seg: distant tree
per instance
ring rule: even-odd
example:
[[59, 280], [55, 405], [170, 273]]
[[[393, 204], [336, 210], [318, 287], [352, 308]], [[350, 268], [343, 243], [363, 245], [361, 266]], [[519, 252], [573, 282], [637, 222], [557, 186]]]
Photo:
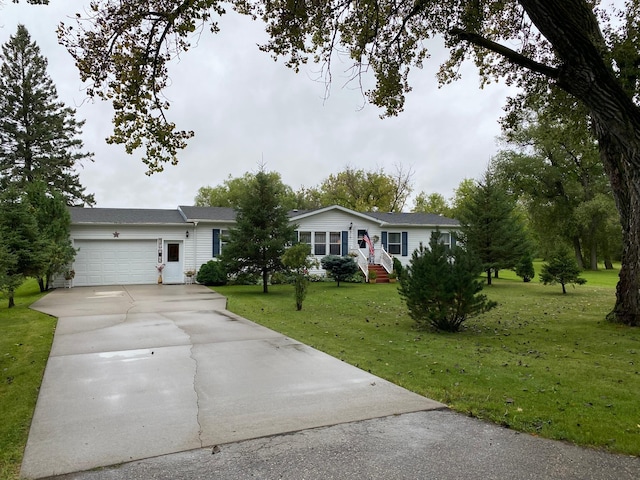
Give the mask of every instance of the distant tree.
[[529, 282], [533, 279], [535, 275], [535, 271], [533, 263], [533, 256], [529, 252], [525, 252], [525, 253], [518, 261], [515, 266], [514, 270], [517, 276], [521, 277], [525, 283]]
[[[232, 177], [229, 175], [222, 185], [200, 187], [194, 201], [195, 206], [225, 207], [236, 208], [246, 193], [248, 189], [252, 188], [256, 174], [247, 171], [242, 177]], [[300, 205], [298, 194], [282, 182], [281, 175], [276, 172], [266, 172], [272, 181], [281, 185], [280, 201], [286, 210], [292, 210], [296, 208], [305, 208]]]
[[[587, 109], [572, 97], [557, 89], [545, 89], [541, 92], [534, 91], [519, 97], [520, 102], [511, 102], [509, 114], [503, 119], [503, 138], [508, 148], [503, 150], [494, 158], [492, 165], [497, 176], [520, 200], [527, 210], [533, 228], [543, 249], [553, 251], [555, 240], [559, 237], [572, 246], [579, 266], [597, 269], [598, 250], [604, 247], [598, 244], [602, 237], [598, 232], [606, 228], [607, 218], [611, 216], [619, 223], [619, 218], [611, 192], [611, 188], [601, 160]], [[579, 209], [585, 210], [584, 203], [589, 204], [593, 215], [579, 215]], [[608, 209], [603, 203], [604, 197], [608, 197]]]
[[94, 195], [86, 193], [75, 170], [81, 160], [92, 160], [92, 154], [83, 152], [83, 141], [79, 138], [84, 122], [75, 121], [75, 111], [58, 101], [56, 88], [46, 72], [47, 62], [23, 25], [18, 25], [17, 32], [2, 47], [0, 71], [0, 189], [14, 184], [18, 189], [25, 189], [31, 182], [41, 182], [46, 185], [48, 191], [62, 194], [67, 205], [95, 205]]
[[220, 258], [228, 273], [252, 273], [262, 275], [263, 293], [268, 293], [268, 284], [269, 274], [283, 269], [281, 258], [287, 245], [294, 237], [297, 225], [290, 225], [287, 210], [281, 202], [288, 191], [279, 179], [279, 175], [267, 172], [262, 165], [238, 201], [236, 208], [236, 225], [229, 230], [229, 238]]
[[338, 287], [340, 286], [340, 282], [344, 281], [357, 272], [359, 268], [353, 257], [349, 256], [344, 256], [330, 255], [322, 258], [321, 261], [321, 265], [336, 282]]
[[554, 252], [548, 262], [543, 264], [540, 279], [545, 285], [550, 284], [552, 285], [557, 283], [561, 284], [563, 294], [567, 294], [565, 286], [568, 284], [577, 284], [581, 285], [587, 282], [580, 275], [580, 269], [574, 257], [571, 253], [568, 248], [564, 246], [560, 246]]
[[439, 240], [440, 232], [433, 232], [427, 249], [422, 244], [413, 252], [410, 262], [401, 275], [399, 292], [406, 304], [410, 315], [416, 322], [419, 328], [431, 327], [438, 330], [454, 332], [459, 331], [464, 321], [468, 318], [486, 311], [496, 306], [495, 302], [488, 301], [485, 295], [480, 294], [483, 286], [478, 277], [482, 270], [482, 265], [472, 252], [456, 246], [448, 250]]
[[466, 207], [467, 203], [476, 189], [477, 185], [475, 180], [470, 178], [464, 178], [454, 190], [454, 194], [450, 201], [450, 217], [452, 218], [459, 219]]
[[515, 205], [495, 180], [491, 171], [487, 171], [482, 181], [478, 183], [460, 212], [459, 219], [461, 223], [463, 241], [466, 248], [473, 251], [477, 255], [481, 262], [487, 278], [487, 284], [491, 284], [492, 272], [496, 272], [501, 269], [513, 269], [522, 256], [531, 251], [531, 245], [524, 224], [516, 212]]
[[431, 213], [441, 215], [447, 217], [451, 217], [451, 210], [446, 199], [439, 193], [435, 193], [427, 194], [423, 191], [417, 195], [414, 201], [414, 206], [411, 212], [418, 213]]
[[315, 197], [322, 206], [338, 205], [362, 212], [370, 211], [401, 212], [412, 190], [411, 179], [413, 174], [412, 170], [406, 170], [401, 166], [397, 166], [394, 174], [388, 174], [381, 168], [377, 170], [366, 170], [349, 167], [339, 173], [330, 175], [316, 189], [310, 189], [310, 193]]
[[2, 282], [1, 289], [7, 292], [9, 309], [14, 306], [14, 292], [22, 283], [26, 277], [35, 277], [42, 271], [45, 264], [45, 259], [43, 252], [45, 248], [31, 207], [27, 200], [14, 187], [10, 187], [0, 194], [0, 251], [7, 256], [0, 264], [5, 269], [0, 275]]
[[308, 286], [308, 270], [316, 263], [310, 256], [310, 246], [305, 243], [299, 243], [286, 250], [282, 257], [282, 264], [293, 271], [294, 275], [294, 295], [296, 302], [296, 308], [298, 311], [302, 310], [303, 302], [306, 297]]

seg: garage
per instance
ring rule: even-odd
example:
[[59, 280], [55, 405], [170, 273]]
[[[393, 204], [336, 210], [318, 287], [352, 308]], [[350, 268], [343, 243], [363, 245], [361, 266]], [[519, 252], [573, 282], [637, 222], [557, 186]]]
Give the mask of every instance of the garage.
[[73, 286], [87, 286], [133, 284], [151, 284], [157, 282], [158, 274], [156, 269], [157, 259], [157, 240], [75, 240], [75, 248], [78, 249], [74, 264], [75, 276]]

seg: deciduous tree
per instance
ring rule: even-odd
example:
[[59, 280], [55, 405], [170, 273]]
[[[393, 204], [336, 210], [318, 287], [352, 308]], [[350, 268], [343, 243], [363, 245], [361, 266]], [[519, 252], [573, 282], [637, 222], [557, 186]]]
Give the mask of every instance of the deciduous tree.
[[[640, 49], [640, 0], [627, 0], [613, 23], [595, 0], [519, 0], [511, 2], [452, 0], [434, 2], [407, 0], [381, 0], [305, 2], [249, 0], [235, 0], [230, 3], [237, 11], [265, 20], [270, 40], [261, 49], [286, 58], [286, 64], [297, 70], [310, 57], [329, 68], [336, 52], [346, 52], [345, 58], [351, 59], [355, 79], [368, 70], [376, 76], [375, 86], [366, 93], [371, 102], [383, 108], [388, 115], [398, 114], [404, 107], [405, 93], [410, 90], [409, 71], [427, 58], [431, 37], [442, 36], [452, 55], [441, 70], [440, 78], [443, 83], [458, 78], [460, 63], [469, 58], [474, 59], [485, 82], [497, 77], [522, 87], [535, 83], [556, 85], [582, 102], [589, 111], [601, 156], [621, 218], [624, 248], [615, 306], [609, 318], [630, 325], [640, 325], [640, 228], [640, 128], [638, 53]], [[93, 5], [90, 17], [75, 28], [62, 26], [59, 37], [75, 58], [83, 80], [90, 81], [89, 94], [111, 100], [115, 109], [113, 142], [123, 143], [129, 153], [139, 147], [147, 149], [144, 160], [152, 171], [161, 169], [164, 161], [173, 161], [192, 133], [178, 130], [166, 117], [168, 103], [161, 93], [168, 83], [168, 60], [190, 48], [190, 37], [199, 24], [210, 23], [217, 32], [217, 20], [228, 4], [215, 0], [186, 1], [164, 0], [141, 2], [134, 0], [107, 0]]]

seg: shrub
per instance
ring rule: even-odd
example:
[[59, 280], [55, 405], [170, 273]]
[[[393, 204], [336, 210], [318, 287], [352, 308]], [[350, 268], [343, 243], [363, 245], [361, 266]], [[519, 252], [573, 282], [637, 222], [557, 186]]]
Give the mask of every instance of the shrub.
[[282, 272], [275, 272], [271, 275], [271, 279], [270, 281], [272, 285], [285, 284], [290, 284], [294, 283], [294, 279], [292, 275], [287, 275], [286, 273]]
[[207, 286], [218, 286], [227, 284], [227, 274], [225, 269], [221, 262], [213, 260], [211, 260], [201, 266], [196, 277], [196, 281]]
[[460, 247], [454, 247], [449, 250], [439, 241], [439, 235], [436, 231], [431, 237], [429, 250], [422, 245], [413, 253], [409, 264], [400, 278], [400, 294], [406, 303], [410, 315], [416, 322], [419, 328], [431, 327], [438, 330], [454, 332], [460, 330], [462, 324], [467, 318], [484, 312], [496, 306], [495, 302], [489, 302], [485, 296], [479, 294], [483, 287], [483, 283], [478, 277], [482, 271], [482, 265], [474, 255]]
[[399, 259], [397, 257], [393, 257], [393, 269], [398, 279], [402, 274], [403, 270], [403, 266]]
[[338, 287], [339, 287], [341, 281], [345, 281], [349, 277], [357, 272], [359, 268], [353, 257], [345, 256], [330, 255], [322, 258], [321, 261], [321, 265], [336, 282]]
[[244, 272], [239, 272], [230, 278], [229, 284], [238, 285], [256, 285], [262, 280], [259, 274]]

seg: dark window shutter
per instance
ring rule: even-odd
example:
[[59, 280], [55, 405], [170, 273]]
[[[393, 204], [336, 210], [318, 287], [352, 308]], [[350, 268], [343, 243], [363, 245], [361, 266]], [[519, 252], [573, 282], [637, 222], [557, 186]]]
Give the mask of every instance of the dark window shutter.
[[388, 252], [388, 232], [386, 231], [382, 231], [381, 234], [381, 243], [386, 252], [387, 250]]
[[450, 247], [452, 248], [456, 246], [456, 232], [450, 232]]
[[408, 256], [408, 232], [402, 232], [401, 235], [401, 255], [404, 256]]
[[342, 236], [341, 241], [342, 245], [341, 250], [342, 248], [342, 255], [344, 256], [348, 255], [349, 251], [348, 242], [348, 231], [342, 231]]
[[216, 257], [220, 255], [220, 229], [213, 229], [213, 257]]

